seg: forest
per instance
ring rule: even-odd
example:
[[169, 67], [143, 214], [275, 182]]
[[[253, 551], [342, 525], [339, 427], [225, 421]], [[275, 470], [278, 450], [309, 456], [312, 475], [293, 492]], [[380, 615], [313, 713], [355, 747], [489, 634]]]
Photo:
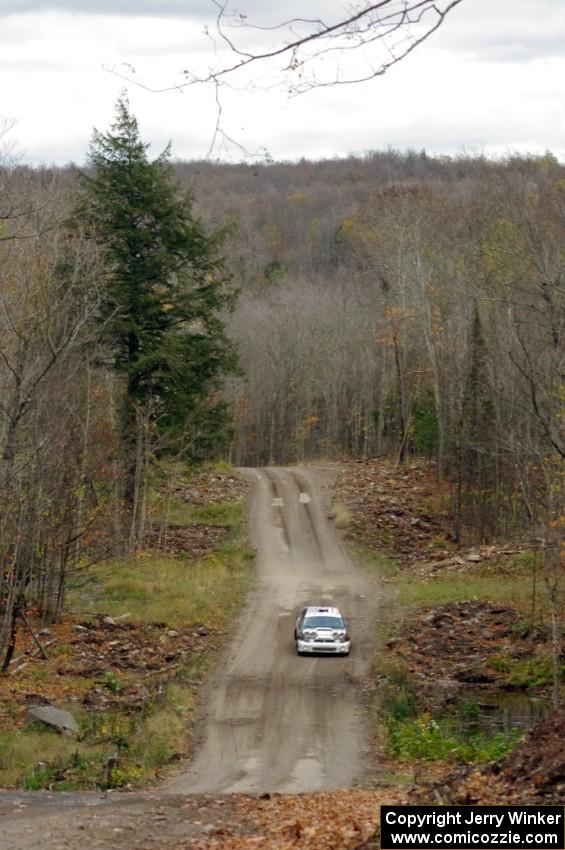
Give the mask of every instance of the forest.
[[562, 481], [565, 446], [564, 394], [564, 260], [562, 230], [565, 213], [565, 171], [552, 155], [491, 161], [481, 157], [433, 158], [421, 153], [388, 151], [336, 161], [246, 167], [178, 164], [179, 179], [193, 185], [203, 216], [233, 219], [238, 227], [230, 243], [230, 257], [241, 293], [229, 327], [240, 351], [245, 379], [231, 382], [228, 392], [236, 425], [229, 457], [237, 464], [287, 463], [321, 457], [395, 457], [400, 464], [410, 453], [436, 457], [439, 477], [453, 480], [456, 503], [454, 537], [472, 542], [539, 528], [562, 515]]
[[[453, 540], [461, 546], [520, 536], [545, 549], [549, 592], [557, 599], [565, 515], [565, 169], [552, 154], [491, 160], [482, 156], [434, 157], [424, 152], [390, 150], [318, 162], [243, 164], [162, 161], [149, 182], [160, 197], [147, 221], [147, 245], [154, 245], [155, 223], [170, 206], [171, 217], [158, 236], [186, 254], [182, 263], [156, 268], [140, 314], [123, 287], [120, 248], [106, 238], [109, 220], [93, 154], [82, 178], [77, 168], [31, 168], [5, 158], [0, 171], [0, 613], [0, 664], [8, 665], [17, 622], [24, 623], [30, 605], [48, 623], [61, 615], [67, 576], [119, 551], [135, 552], [148, 532], [144, 500], [153, 465], [164, 457], [198, 460], [219, 455], [237, 465], [287, 464], [318, 459], [389, 457], [399, 465], [416, 454], [436, 459], [438, 477], [453, 485]], [[149, 175], [143, 146], [139, 150], [141, 175]], [[170, 224], [177, 215], [185, 216], [182, 235]], [[124, 315], [137, 315], [134, 337]], [[99, 133], [93, 152], [105, 158]]]

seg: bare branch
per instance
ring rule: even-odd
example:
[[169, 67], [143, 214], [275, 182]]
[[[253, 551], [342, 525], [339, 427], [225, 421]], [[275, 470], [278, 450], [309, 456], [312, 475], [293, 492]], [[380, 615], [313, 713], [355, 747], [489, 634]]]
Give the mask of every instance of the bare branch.
[[[463, 0], [445, 0], [439, 3], [432, 0], [382, 0], [376, 3], [363, 3], [350, 14], [333, 23], [328, 23], [320, 19], [292, 18], [273, 26], [254, 25], [243, 13], [228, 14], [229, 0], [211, 0], [216, 9], [215, 35], [207, 29], [206, 34], [213, 40], [216, 49], [219, 43], [228, 52], [222, 63], [220, 52], [215, 49], [218, 65], [201, 74], [189, 69], [183, 71], [184, 81], [162, 88], [154, 88], [133, 78], [131, 68], [125, 65], [126, 73], [115, 68], [109, 69], [117, 76], [153, 92], [180, 90], [199, 84], [227, 82], [238, 73], [254, 65], [264, 65], [271, 60], [284, 60], [278, 72], [289, 79], [285, 82], [290, 94], [297, 95], [315, 88], [363, 82], [382, 75], [430, 37], [441, 26], [447, 15]], [[362, 60], [371, 67], [367, 74], [352, 73], [348, 75], [339, 68], [331, 69], [319, 77], [320, 69], [314, 66], [321, 55], [335, 54], [336, 58], [345, 51], [369, 51], [373, 45], [381, 45], [389, 58], [365, 55]], [[226, 30], [233, 29], [261, 32], [280, 33], [280, 43], [254, 52], [241, 48]], [[387, 41], [397, 33], [400, 39], [391, 45]], [[236, 61], [230, 61], [229, 56], [235, 56]], [[433, 14], [430, 24], [425, 22]], [[297, 80], [291, 79], [294, 74], [298, 76]]]

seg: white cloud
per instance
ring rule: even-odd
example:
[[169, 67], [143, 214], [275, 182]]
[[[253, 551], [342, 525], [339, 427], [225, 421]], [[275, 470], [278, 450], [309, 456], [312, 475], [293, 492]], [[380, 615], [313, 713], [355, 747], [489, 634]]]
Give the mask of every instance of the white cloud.
[[[565, 5], [559, 0], [515, 0], [510, 14], [507, 0], [465, 0], [431, 39], [386, 75], [364, 85], [323, 89], [289, 100], [281, 89], [251, 94], [244, 87], [254, 77], [259, 87], [268, 82], [269, 66], [238, 82], [244, 91], [222, 89], [223, 125], [233, 138], [250, 151], [265, 145], [275, 158], [319, 157], [387, 147], [427, 149], [431, 152], [454, 153], [464, 148], [478, 148], [488, 153], [503, 153], [510, 150], [540, 152], [549, 147], [561, 156], [565, 121], [565, 60], [556, 46], [565, 39]], [[112, 120], [114, 102], [124, 82], [104, 68], [134, 69], [138, 79], [154, 88], [166, 88], [182, 81], [181, 71], [187, 67], [205, 69], [215, 60], [203, 31], [203, 11], [210, 6], [209, 0], [169, 0], [164, 4], [153, 2], [112, 2], [113, 10], [124, 14], [104, 15], [105, 2], [96, 3], [97, 14], [71, 14], [60, 9], [92, 9], [91, 4], [59, 0], [58, 11], [30, 11], [48, 4], [27, 0], [2, 0], [2, 13], [29, 8], [29, 13], [4, 16], [0, 33], [0, 79], [2, 115], [18, 118], [16, 133], [28, 162], [84, 161], [93, 125], [104, 130]], [[172, 138], [175, 157], [203, 157], [208, 150], [216, 117], [213, 91], [204, 87], [154, 94], [129, 83], [130, 100], [146, 138], [153, 141], [156, 153]], [[336, 14], [342, 4], [317, 1], [308, 5], [308, 14]], [[255, 1], [244, 8], [258, 7], [272, 16], [281, 6]], [[217, 155], [239, 157], [235, 147], [217, 145]], [[305, 12], [304, 3], [293, 2], [284, 13]], [[192, 14], [177, 15], [180, 7]]]
[[94, 0], [94, 2], [85, 2], [85, 0], [3, 0], [0, 15], [26, 14], [30, 13], [59, 11], [83, 14], [100, 15], [117, 15], [140, 16], [150, 15], [160, 17], [167, 15], [179, 16], [188, 14], [192, 17], [203, 16], [209, 16], [211, 7], [211, 0]]

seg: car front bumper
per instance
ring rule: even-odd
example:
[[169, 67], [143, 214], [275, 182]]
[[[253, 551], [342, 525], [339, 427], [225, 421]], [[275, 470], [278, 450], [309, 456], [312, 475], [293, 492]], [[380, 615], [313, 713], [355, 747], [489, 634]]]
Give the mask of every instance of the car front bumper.
[[306, 653], [313, 654], [317, 653], [324, 654], [339, 654], [341, 655], [348, 654], [350, 650], [350, 641], [342, 642], [333, 641], [331, 642], [326, 642], [306, 641], [298, 639], [296, 642], [296, 648], [299, 653]]

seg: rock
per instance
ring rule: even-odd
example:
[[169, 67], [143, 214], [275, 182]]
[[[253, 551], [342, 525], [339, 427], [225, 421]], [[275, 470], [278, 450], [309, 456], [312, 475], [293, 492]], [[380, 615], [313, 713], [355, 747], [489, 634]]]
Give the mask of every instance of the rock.
[[482, 559], [481, 555], [478, 553], [470, 553], [466, 558], [467, 562], [476, 563], [480, 562]]
[[471, 684], [488, 684], [494, 682], [494, 677], [486, 672], [476, 668], [471, 668], [469, 669], [464, 669], [457, 672], [455, 678], [460, 682]]
[[208, 634], [208, 629], [203, 626], [199, 626], [197, 630], [197, 634], [200, 636], [207, 636]]
[[61, 731], [65, 731], [75, 733], [79, 733], [79, 728], [75, 719], [71, 713], [51, 706], [33, 706], [28, 709], [28, 718], [30, 722], [40, 721]]
[[115, 626], [116, 624], [115, 620], [111, 617], [109, 616], [105, 616], [102, 621], [105, 624], [111, 626]]
[[179, 633], [179, 632], [173, 629], [171, 629], [167, 631], [167, 636], [171, 638], [173, 638], [178, 637]]

